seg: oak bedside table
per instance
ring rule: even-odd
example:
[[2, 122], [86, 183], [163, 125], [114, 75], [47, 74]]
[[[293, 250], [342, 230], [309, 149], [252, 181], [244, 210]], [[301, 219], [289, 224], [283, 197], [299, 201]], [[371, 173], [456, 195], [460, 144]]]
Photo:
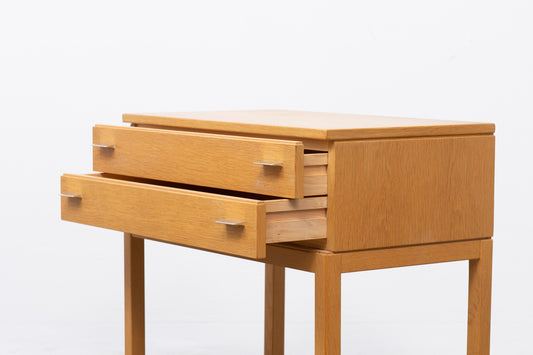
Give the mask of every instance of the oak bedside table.
[[123, 121], [131, 123], [131, 127], [95, 126], [93, 130], [93, 170], [101, 173], [82, 175], [64, 174], [61, 179], [61, 201], [62, 219], [125, 232], [125, 334], [126, 355], [144, 354], [144, 238], [260, 261], [266, 264], [265, 293], [265, 354], [278, 355], [284, 352], [284, 300], [285, 266], [315, 273], [315, 354], [340, 354], [341, 273], [469, 259], [468, 334], [467, 354], [489, 354], [494, 186], [494, 124], [291, 111], [266, 110], [262, 111], [204, 112], [123, 115]]

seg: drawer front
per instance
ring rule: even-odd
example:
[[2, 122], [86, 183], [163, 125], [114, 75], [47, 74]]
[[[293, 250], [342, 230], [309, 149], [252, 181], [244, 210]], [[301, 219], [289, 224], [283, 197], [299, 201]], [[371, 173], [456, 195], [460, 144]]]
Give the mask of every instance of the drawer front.
[[[117, 180], [97, 176], [75, 175], [64, 175], [61, 179], [61, 192], [66, 195], [82, 195], [78, 197], [62, 197], [61, 205], [62, 219], [139, 235], [149, 238], [253, 258], [261, 258], [265, 256], [265, 205], [258, 201], [191, 192], [185, 190]], [[243, 226], [232, 226], [216, 222], [226, 220], [241, 221]]]
[[[220, 135], [203, 133], [175, 131], [160, 129], [129, 127], [95, 126], [93, 130], [93, 170], [102, 172], [176, 182], [180, 183], [291, 198], [302, 198], [305, 194], [303, 187], [307, 186], [310, 195], [327, 194], [327, 175], [323, 164], [323, 173], [304, 178], [304, 151], [302, 142]], [[314, 169], [305, 169], [311, 175]], [[318, 159], [305, 159], [311, 161]]]
[[260, 259], [265, 257], [267, 243], [326, 238], [326, 197], [321, 197], [299, 200], [273, 200], [265, 201], [156, 185], [102, 174], [80, 175], [65, 174], [61, 178], [61, 211], [63, 220], [86, 224], [130, 233], [157, 240], [185, 245], [250, 258]]

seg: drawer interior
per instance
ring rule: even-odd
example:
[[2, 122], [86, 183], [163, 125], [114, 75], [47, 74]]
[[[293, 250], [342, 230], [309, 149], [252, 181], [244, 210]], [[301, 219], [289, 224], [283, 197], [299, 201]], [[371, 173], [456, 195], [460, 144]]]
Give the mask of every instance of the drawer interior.
[[153, 128], [121, 127], [98, 125], [93, 128], [93, 171], [195, 185], [249, 192], [287, 198], [302, 198], [306, 196], [318, 196], [327, 194], [327, 176], [328, 152], [313, 150], [305, 150], [302, 142], [284, 140], [179, 131]]
[[[258, 217], [258, 223], [264, 225], [257, 230], [264, 230], [264, 238], [258, 235], [259, 240], [264, 240], [265, 244], [274, 243], [300, 241], [326, 238], [327, 232], [327, 221], [326, 217], [327, 197], [322, 196], [299, 199], [280, 199], [275, 197], [235, 191], [188, 185], [164, 181], [104, 173], [96, 173], [83, 175], [63, 175], [67, 179], [76, 179], [82, 181], [87, 179], [97, 181], [102, 184], [121, 185], [131, 189], [132, 193], [138, 188], [150, 194], [150, 191], [160, 191], [156, 194], [161, 197], [161, 193], [180, 194], [197, 196], [207, 201], [219, 201], [231, 203], [262, 206], [257, 209], [262, 212]], [[98, 217], [101, 212], [98, 208], [90, 211], [91, 219], [86, 221], [83, 217], [75, 221], [106, 228], [110, 228], [111, 224], [100, 222], [109, 216]], [[103, 197], [101, 201], [92, 200], [92, 203], [97, 203], [101, 206], [107, 204], [107, 197]], [[69, 185], [65, 185], [64, 193], [74, 193], [83, 194], [83, 191], [66, 191]], [[113, 224], [113, 229], [131, 232]], [[76, 204], [66, 204], [64, 208], [74, 208]], [[150, 204], [152, 196], [142, 202]], [[77, 207], [83, 206], [84, 196]], [[130, 224], [126, 219], [122, 225], [126, 226]], [[180, 209], [188, 207], [181, 205], [175, 205]], [[179, 213], [172, 218], [181, 218]], [[173, 241], [168, 239], [160, 238], [164, 241]], [[151, 237], [158, 240], [157, 236]], [[185, 220], [179, 223], [187, 223]], [[136, 204], [130, 207], [135, 208]], [[88, 204], [87, 208], [91, 208]]]
[[328, 155], [327, 153], [304, 150], [304, 170], [303, 174], [304, 184], [304, 195], [308, 196], [327, 195], [327, 177]]
[[[264, 203], [266, 212], [266, 244], [273, 243], [299, 241], [319, 239], [326, 238], [327, 232], [327, 221], [326, 217], [327, 203], [327, 196], [308, 197], [301, 199], [280, 199], [276, 197], [251, 193], [184, 184], [127, 176], [104, 173], [94, 173], [86, 176], [94, 176], [121, 181], [148, 184], [155, 187], [158, 186], [180, 189], [202, 193], [221, 195], [243, 199], [248, 199]], [[315, 161], [320, 162], [319, 158]]]

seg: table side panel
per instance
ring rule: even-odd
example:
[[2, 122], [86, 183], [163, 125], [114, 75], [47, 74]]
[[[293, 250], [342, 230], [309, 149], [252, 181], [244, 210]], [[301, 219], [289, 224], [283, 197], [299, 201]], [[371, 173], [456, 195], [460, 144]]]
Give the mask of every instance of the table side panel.
[[334, 176], [330, 181], [328, 221], [328, 250], [343, 251], [483, 238], [493, 235], [494, 176], [494, 135], [489, 135], [448, 137], [395, 139], [335, 142], [330, 167]]

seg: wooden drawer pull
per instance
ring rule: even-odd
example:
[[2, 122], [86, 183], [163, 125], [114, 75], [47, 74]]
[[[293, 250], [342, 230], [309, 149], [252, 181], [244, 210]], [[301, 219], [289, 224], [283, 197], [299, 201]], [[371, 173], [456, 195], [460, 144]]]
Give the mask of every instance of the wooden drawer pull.
[[283, 162], [265, 161], [257, 161], [259, 162], [255, 162], [252, 164], [267, 166], [277, 167], [281, 167], [283, 166]]
[[76, 198], [80, 199], [82, 198], [82, 194], [72, 193], [60, 193], [60, 196], [71, 198]]
[[115, 149], [116, 146], [113, 144], [99, 144], [95, 143], [91, 145], [94, 147], [95, 147], [107, 149]]
[[222, 224], [230, 226], [239, 226], [244, 227], [244, 221], [240, 221], [227, 219], [221, 219], [223, 220], [219, 220], [215, 221], [215, 223]]

